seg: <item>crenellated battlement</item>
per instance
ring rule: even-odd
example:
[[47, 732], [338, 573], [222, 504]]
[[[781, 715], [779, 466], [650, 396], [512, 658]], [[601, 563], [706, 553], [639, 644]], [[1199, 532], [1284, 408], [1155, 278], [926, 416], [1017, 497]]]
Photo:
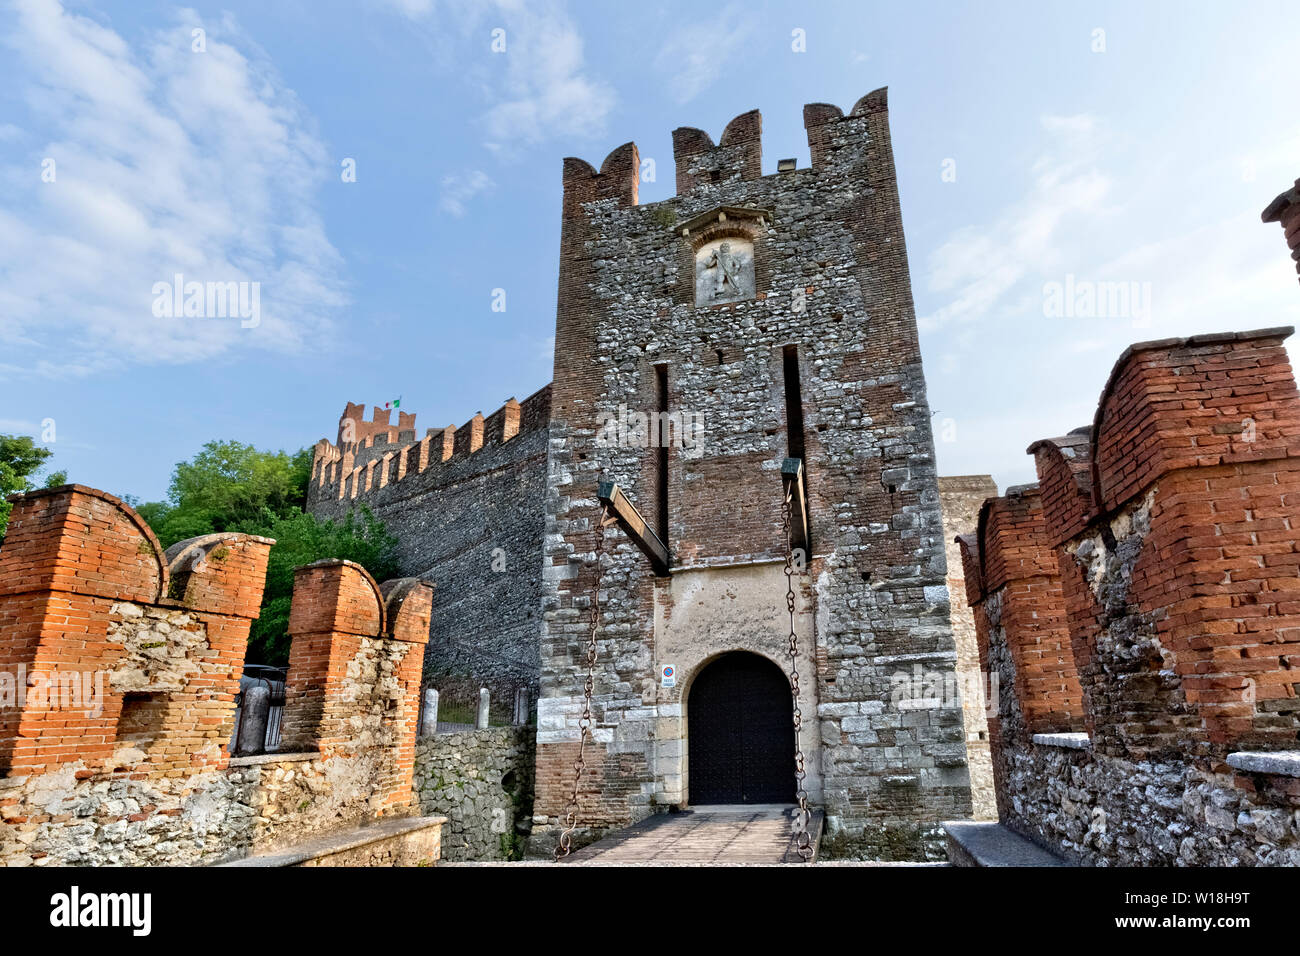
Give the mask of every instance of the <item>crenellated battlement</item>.
[[348, 402], [340, 419], [337, 440], [339, 447], [350, 445], [371, 445], [378, 439], [391, 444], [400, 441], [402, 432], [414, 433], [416, 415], [399, 411], [399, 419], [396, 427], [391, 424], [392, 410], [372, 406], [372, 416], [369, 422], [364, 420], [364, 405]]
[[[1296, 668], [1300, 661], [1293, 503], [1300, 483], [1300, 397], [1283, 343], [1290, 327], [1174, 338], [1134, 344], [1119, 357], [1101, 395], [1092, 425], [1031, 444], [1039, 481], [985, 500], [976, 533], [957, 538], [982, 664], [1000, 690], [987, 721], [1001, 821], [1040, 844], [1086, 863], [1256, 865], [1286, 863], [1300, 848], [1300, 831], [1280, 829], [1264, 834], [1250, 824], [1273, 815], [1289, 820], [1298, 788], [1288, 760], [1300, 728]], [[1091, 840], [1099, 820], [1123, 839]], [[1043, 784], [1068, 777], [1070, 792]]]
[[[756, 108], [736, 116], [726, 126], [716, 144], [706, 130], [685, 126], [674, 129], [672, 136], [678, 198], [730, 183], [762, 179], [762, 115]], [[581, 204], [612, 199], [619, 205], [637, 206], [640, 175], [640, 153], [634, 141], [615, 148], [601, 164], [599, 171], [583, 159], [572, 157], [564, 159], [563, 174], [566, 219]], [[803, 115], [814, 170], [823, 170], [834, 165], [837, 151], [844, 146], [861, 142], [862, 136], [869, 135], [877, 118], [888, 119], [887, 87], [870, 92], [857, 101], [847, 115], [837, 105], [818, 103], [805, 105]]]
[[[424, 437], [416, 440], [415, 413], [400, 412], [398, 426], [392, 426], [390, 411], [374, 407], [371, 422], [363, 421], [364, 405], [348, 402], [341, 418], [337, 444], [323, 438], [315, 444], [308, 498], [308, 504], [332, 500], [355, 500], [370, 492], [437, 467], [443, 467], [467, 458], [484, 448], [502, 445], [520, 434], [545, 428], [549, 419], [550, 389], [549, 385], [520, 402], [513, 398], [486, 417], [481, 412], [459, 427], [452, 425], [427, 429]], [[356, 437], [353, 441], [344, 440], [346, 433]]]
[[736, 116], [726, 127], [719, 143], [715, 145], [707, 133], [697, 128], [680, 127], [673, 132], [677, 192], [680, 197], [693, 192], [701, 185], [713, 185], [736, 180], [753, 180], [761, 178], [762, 145], [761, 140], [762, 118], [758, 109]]

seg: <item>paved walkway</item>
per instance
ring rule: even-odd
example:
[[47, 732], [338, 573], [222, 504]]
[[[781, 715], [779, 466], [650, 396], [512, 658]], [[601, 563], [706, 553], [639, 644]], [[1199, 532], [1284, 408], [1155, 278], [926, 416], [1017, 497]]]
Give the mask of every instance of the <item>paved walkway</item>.
[[[657, 815], [575, 852], [567, 865], [776, 864], [798, 860], [791, 848], [790, 807], [778, 805], [721, 805], [695, 808], [688, 812]], [[815, 812], [813, 831], [816, 835], [820, 828], [820, 812]]]

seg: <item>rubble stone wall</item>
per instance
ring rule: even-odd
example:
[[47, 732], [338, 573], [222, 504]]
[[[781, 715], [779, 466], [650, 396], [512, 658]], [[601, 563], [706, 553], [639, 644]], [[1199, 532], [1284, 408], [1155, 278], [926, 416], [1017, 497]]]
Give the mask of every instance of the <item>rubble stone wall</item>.
[[454, 861], [521, 859], [531, 828], [534, 783], [535, 727], [517, 726], [425, 736], [417, 742], [415, 785], [422, 813], [447, 817], [442, 834], [443, 858]]

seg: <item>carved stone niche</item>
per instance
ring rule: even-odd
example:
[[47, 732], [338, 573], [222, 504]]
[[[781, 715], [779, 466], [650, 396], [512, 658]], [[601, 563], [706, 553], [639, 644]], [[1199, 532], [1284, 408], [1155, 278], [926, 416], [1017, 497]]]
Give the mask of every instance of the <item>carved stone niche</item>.
[[694, 261], [695, 304], [697, 308], [754, 299], [756, 293], [754, 245], [765, 233], [771, 217], [767, 211], [751, 208], [719, 207], [679, 225], [680, 235], [691, 243]]

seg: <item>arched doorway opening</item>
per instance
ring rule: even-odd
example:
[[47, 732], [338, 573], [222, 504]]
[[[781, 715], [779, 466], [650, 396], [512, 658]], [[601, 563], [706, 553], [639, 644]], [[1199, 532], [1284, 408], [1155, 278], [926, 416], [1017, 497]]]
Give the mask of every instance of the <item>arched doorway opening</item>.
[[693, 680], [688, 697], [688, 776], [689, 802], [693, 805], [743, 803], [793, 803], [795, 798], [794, 736], [792, 722], [792, 698], [789, 680], [777, 665], [760, 655], [744, 652], [728, 652], [706, 665]]

